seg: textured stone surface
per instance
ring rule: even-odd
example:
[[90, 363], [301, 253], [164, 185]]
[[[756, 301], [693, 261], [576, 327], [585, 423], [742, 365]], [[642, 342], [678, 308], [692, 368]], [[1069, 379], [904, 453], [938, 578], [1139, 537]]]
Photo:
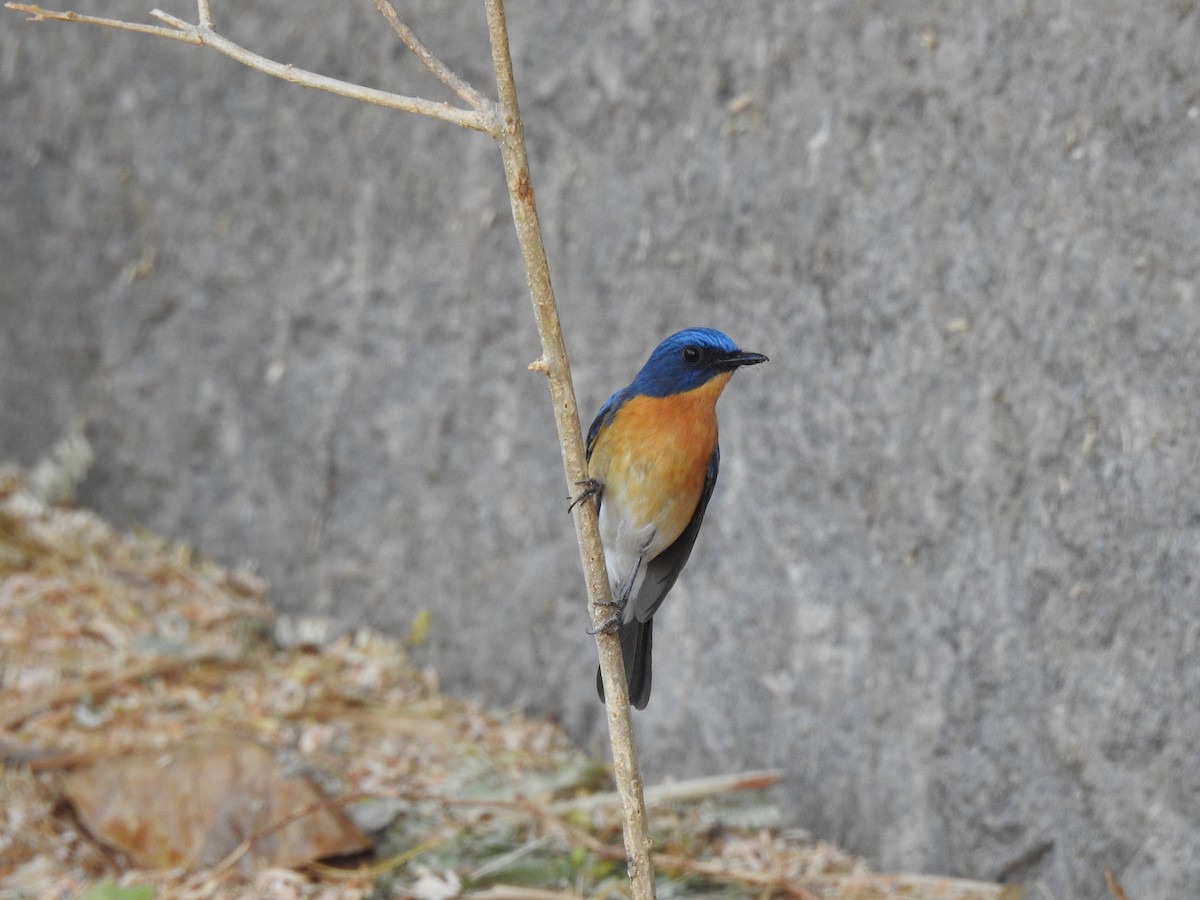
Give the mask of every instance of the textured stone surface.
[[[1200, 297], [1200, 24], [1193, 4], [1068, 3], [957, 8], [921, 3], [632, 2], [509, 4], [537, 193], [582, 405], [590, 414], [675, 327], [714, 324], [773, 362], [738, 375], [722, 403], [723, 471], [696, 554], [660, 617], [653, 703], [638, 720], [648, 779], [775, 765], [791, 773], [781, 799], [791, 820], [890, 866], [1024, 881], [1060, 900], [1103, 896], [1103, 869], [1114, 869], [1132, 897], [1188, 896], [1200, 882], [1200, 602]], [[423, 607], [434, 613], [426, 658], [450, 688], [559, 715], [582, 741], [597, 741], [602, 721], [547, 393], [525, 366], [538, 353], [496, 153], [486, 137], [292, 88], [193, 47], [69, 26], [25, 24], [8, 10], [0, 18], [0, 455], [30, 463], [81, 420], [99, 456], [81, 498], [122, 524], [145, 523], [228, 561], [259, 560], [280, 608], [404, 630]], [[216, 6], [223, 31], [285, 62], [405, 92], [449, 99], [361, 4], [258, 2]], [[416, 30], [474, 84], [487, 84], [488, 54], [477, 4], [405, 4]], [[150, 4], [93, 4], [139, 17]]]

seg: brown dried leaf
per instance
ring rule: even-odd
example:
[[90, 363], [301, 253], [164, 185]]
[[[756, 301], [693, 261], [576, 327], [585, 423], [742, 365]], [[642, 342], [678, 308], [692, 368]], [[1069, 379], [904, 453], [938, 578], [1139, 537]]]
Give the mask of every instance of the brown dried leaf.
[[284, 774], [271, 751], [252, 741], [234, 736], [197, 739], [171, 749], [110, 759], [64, 777], [64, 791], [91, 834], [129, 854], [141, 868], [208, 868], [248, 845], [237, 864], [246, 872], [269, 867], [298, 867], [325, 857], [348, 855], [370, 849], [370, 841], [339, 807], [327, 804], [319, 791], [306, 777]]

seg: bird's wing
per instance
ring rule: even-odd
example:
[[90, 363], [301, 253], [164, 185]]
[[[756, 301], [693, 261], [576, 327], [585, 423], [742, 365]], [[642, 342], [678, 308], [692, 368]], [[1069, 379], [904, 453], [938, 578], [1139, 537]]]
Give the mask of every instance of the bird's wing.
[[601, 430], [605, 425], [609, 424], [626, 399], [626, 389], [613, 393], [600, 409], [590, 426], [587, 436], [585, 452], [586, 458], [590, 461], [595, 442]]
[[[585, 459], [590, 462], [595, 442], [602, 428], [610, 423], [627, 398], [627, 389], [613, 393], [598, 412], [589, 429], [585, 449]], [[602, 486], [600, 492], [595, 494], [597, 512], [599, 512], [603, 498], [603, 491]]]
[[646, 575], [634, 604], [634, 615], [639, 622], [648, 622], [672, 587], [688, 559], [698, 533], [717, 479], [720, 459], [719, 445], [713, 450], [708, 463], [705, 480], [696, 508], [690, 521], [675, 542], [648, 563]]

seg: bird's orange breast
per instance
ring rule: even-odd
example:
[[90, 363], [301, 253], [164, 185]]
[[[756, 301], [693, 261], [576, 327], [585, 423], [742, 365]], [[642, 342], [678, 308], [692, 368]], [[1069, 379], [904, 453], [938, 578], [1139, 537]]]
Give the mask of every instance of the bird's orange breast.
[[604, 483], [603, 503], [634, 524], [656, 526], [660, 547], [671, 545], [689, 523], [703, 490], [708, 464], [718, 437], [715, 405], [732, 373], [722, 373], [694, 390], [663, 397], [637, 396], [626, 401], [596, 439], [590, 463], [590, 475]]

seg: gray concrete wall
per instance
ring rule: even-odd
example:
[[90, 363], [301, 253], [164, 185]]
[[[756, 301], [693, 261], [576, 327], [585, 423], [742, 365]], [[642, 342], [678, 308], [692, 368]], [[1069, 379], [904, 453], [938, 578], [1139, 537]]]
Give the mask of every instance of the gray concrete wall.
[[[582, 405], [590, 414], [672, 329], [716, 325], [773, 362], [738, 375], [721, 404], [723, 472], [695, 555], [659, 620], [654, 700], [638, 721], [648, 780], [772, 765], [790, 773], [780, 798], [789, 820], [867, 854], [880, 866], [1024, 881], [1060, 900], [1103, 897], [1103, 869], [1114, 869], [1133, 898], [1192, 896], [1200, 883], [1200, 604], [1200, 422], [1200, 25], [1194, 4], [1072, 1], [1051, 4], [634, 2], [509, 4], [540, 209]], [[279, 608], [404, 631], [423, 607], [434, 614], [422, 653], [448, 689], [558, 715], [581, 741], [597, 744], [603, 719], [592, 688], [594, 659], [546, 390], [524, 367], [538, 352], [495, 149], [487, 137], [282, 85], [198, 48], [72, 26], [27, 24], [7, 10], [0, 17], [0, 455], [30, 463], [79, 420], [99, 455], [80, 497], [114, 520], [161, 530], [229, 563], [258, 560]], [[377, 21], [370, 5], [259, 0], [215, 6], [224, 32], [286, 62], [392, 89], [450, 100]], [[416, 30], [470, 81], [486, 86], [489, 54], [477, 3], [405, 3]], [[91, 4], [140, 18], [150, 3]]]

